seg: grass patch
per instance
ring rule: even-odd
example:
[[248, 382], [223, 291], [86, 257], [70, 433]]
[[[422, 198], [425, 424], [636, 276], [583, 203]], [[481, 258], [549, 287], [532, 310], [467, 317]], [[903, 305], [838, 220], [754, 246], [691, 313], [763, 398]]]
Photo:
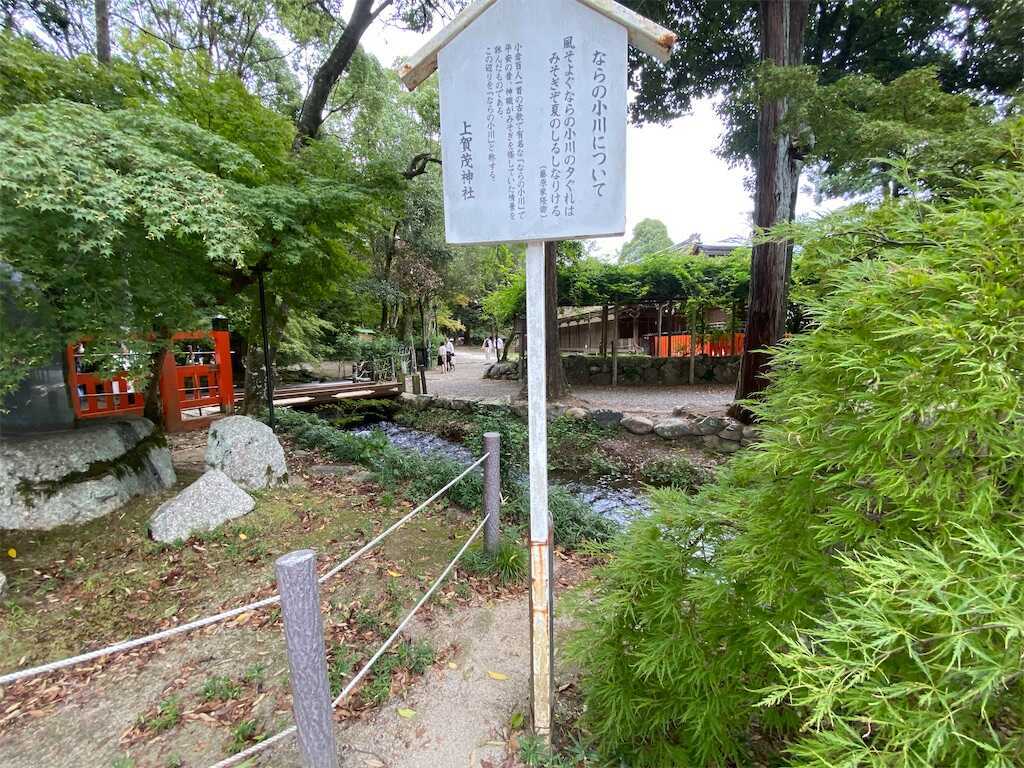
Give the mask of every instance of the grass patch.
[[215, 676], [208, 679], [204, 684], [201, 693], [202, 698], [206, 701], [219, 701], [224, 702], [240, 698], [242, 691], [241, 685], [237, 682], [226, 676]]
[[160, 701], [154, 714], [143, 719], [141, 725], [145, 730], [155, 733], [162, 733], [170, 730], [181, 722], [182, 712], [181, 699], [177, 696], [170, 696]]
[[500, 539], [497, 551], [493, 556], [486, 552], [482, 544], [474, 546], [467, 550], [460, 563], [463, 570], [470, 574], [478, 576], [492, 577], [502, 586], [525, 582], [528, 569], [528, 552], [519, 541], [509, 536], [505, 536]]

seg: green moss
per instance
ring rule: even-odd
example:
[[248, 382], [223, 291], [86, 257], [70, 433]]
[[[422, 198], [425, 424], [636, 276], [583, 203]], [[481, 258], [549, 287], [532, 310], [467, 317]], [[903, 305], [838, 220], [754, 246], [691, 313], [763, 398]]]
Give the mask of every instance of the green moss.
[[96, 461], [88, 465], [85, 469], [74, 472], [57, 479], [32, 481], [24, 479], [19, 482], [17, 491], [27, 506], [34, 507], [40, 496], [47, 500], [63, 489], [78, 484], [101, 478], [111, 474], [119, 478], [138, 473], [146, 469], [150, 451], [155, 448], [167, 447], [166, 435], [155, 429], [123, 454], [115, 458]]

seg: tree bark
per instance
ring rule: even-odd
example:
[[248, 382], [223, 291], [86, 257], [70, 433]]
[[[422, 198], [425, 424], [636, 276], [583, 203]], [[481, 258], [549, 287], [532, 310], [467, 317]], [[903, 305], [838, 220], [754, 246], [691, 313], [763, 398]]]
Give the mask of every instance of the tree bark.
[[109, 64], [111, 59], [110, 15], [109, 8], [109, 0], [95, 0], [96, 51], [97, 59], [101, 64]]
[[[738, 400], [755, 396], [766, 387], [770, 356], [766, 350], [784, 337], [791, 243], [783, 240], [757, 243], [753, 248], [746, 334], [736, 394]], [[769, 228], [777, 223], [793, 219], [802, 160], [794, 136], [780, 129], [787, 107], [786, 99], [763, 100], [759, 108], [754, 224], [757, 229]], [[804, 30], [808, 11], [808, 0], [760, 0], [761, 59], [777, 66], [795, 66], [800, 65]], [[746, 422], [753, 421], [753, 415], [746, 409], [734, 403], [731, 413]]]
[[308, 140], [317, 136], [324, 119], [324, 111], [334, 86], [347, 68], [359, 45], [361, 38], [376, 16], [372, 8], [373, 0], [357, 0], [355, 6], [342, 34], [325, 60], [321, 64], [315, 73], [297, 119], [297, 133], [295, 141], [296, 148], [300, 147]]

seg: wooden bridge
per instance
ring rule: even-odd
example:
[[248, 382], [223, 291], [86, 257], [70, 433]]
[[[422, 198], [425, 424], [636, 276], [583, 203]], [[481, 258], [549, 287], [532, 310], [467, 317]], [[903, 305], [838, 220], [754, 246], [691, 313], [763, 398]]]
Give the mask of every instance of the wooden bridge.
[[[372, 399], [396, 397], [402, 390], [398, 382], [363, 382], [338, 381], [332, 382], [283, 386], [274, 389], [274, 406], [306, 406], [330, 403], [348, 399]], [[241, 390], [235, 390], [234, 402], [239, 405], [245, 397]]]

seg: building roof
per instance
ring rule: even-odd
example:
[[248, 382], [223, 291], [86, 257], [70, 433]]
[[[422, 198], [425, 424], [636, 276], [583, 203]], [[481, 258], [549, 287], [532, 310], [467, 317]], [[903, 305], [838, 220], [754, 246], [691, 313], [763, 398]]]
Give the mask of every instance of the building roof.
[[[668, 60], [676, 40], [676, 34], [612, 0], [574, 0], [626, 28], [630, 44], [664, 63]], [[411, 92], [436, 70], [438, 53], [474, 22], [478, 17], [499, 0], [476, 0], [456, 16], [450, 23], [440, 30], [399, 68], [399, 74], [403, 82]]]

